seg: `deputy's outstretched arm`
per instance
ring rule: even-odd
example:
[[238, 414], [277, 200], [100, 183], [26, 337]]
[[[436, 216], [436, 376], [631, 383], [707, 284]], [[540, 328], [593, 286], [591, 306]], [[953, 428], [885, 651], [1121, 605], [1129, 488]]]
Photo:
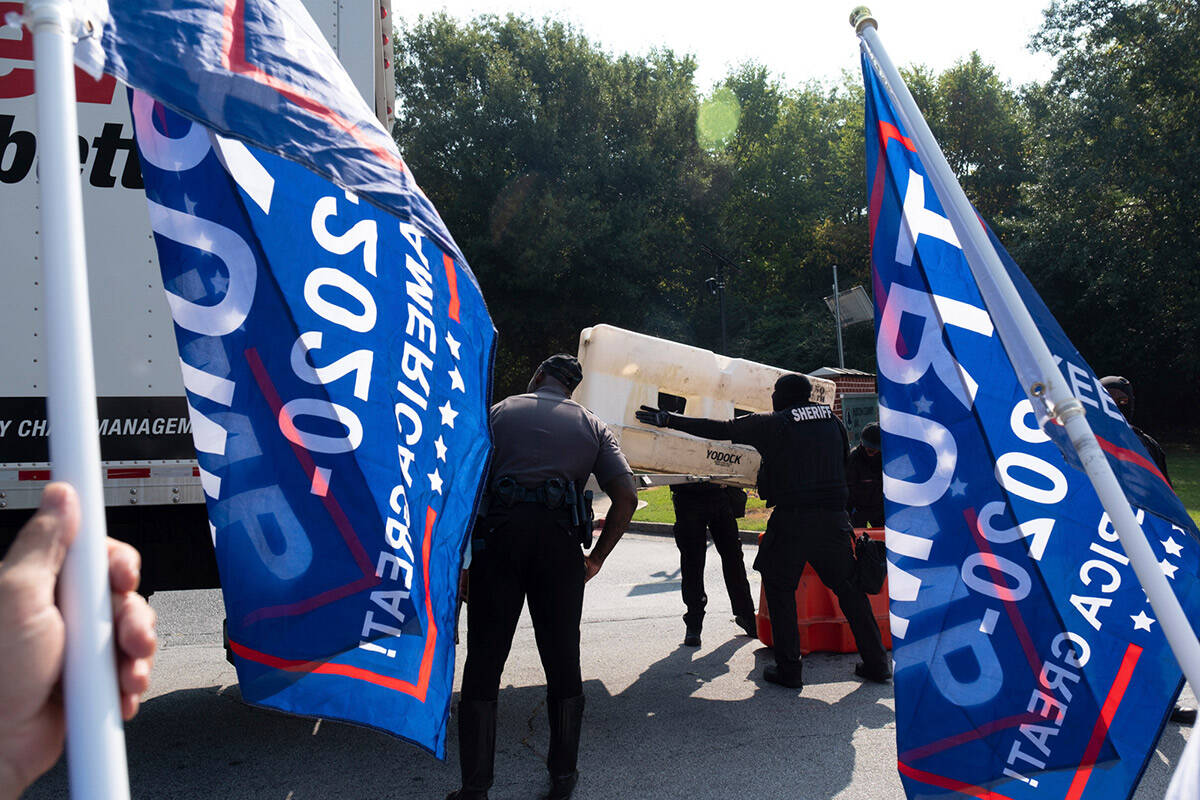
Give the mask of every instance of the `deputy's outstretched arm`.
[[625, 531], [637, 506], [637, 495], [632, 476], [627, 473], [613, 478], [601, 487], [611, 500], [611, 505], [605, 519], [603, 530], [595, 546], [585, 558], [586, 580], [590, 580], [600, 569], [604, 561], [615, 546]]
[[713, 440], [732, 440], [733, 432], [730, 420], [718, 420], [685, 416], [668, 412], [649, 406], [641, 406], [635, 414], [636, 418], [643, 423], [682, 431], [703, 438]]

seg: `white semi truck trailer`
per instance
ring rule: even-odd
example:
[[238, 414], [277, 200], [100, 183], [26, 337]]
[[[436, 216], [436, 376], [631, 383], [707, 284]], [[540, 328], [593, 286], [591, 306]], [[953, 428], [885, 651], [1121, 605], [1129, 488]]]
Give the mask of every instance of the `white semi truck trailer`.
[[[80, 172], [83, 193], [104, 490], [110, 535], [134, 544], [143, 554], [143, 591], [217, 587], [218, 579], [171, 316], [163, 290], [133, 134], [126, 88], [107, 75], [98, 82], [76, 69]], [[43, 280], [40, 253], [41, 205], [37, 173], [38, 145], [30, 31], [7, 28], [0, 30], [0, 259], [4, 265], [0, 313], [0, 556], [39, 501], [41, 491], [49, 479]], [[391, 0], [302, 0], [379, 119], [390, 129], [394, 100]], [[0, 14], [23, 10], [21, 2], [0, 2]]]

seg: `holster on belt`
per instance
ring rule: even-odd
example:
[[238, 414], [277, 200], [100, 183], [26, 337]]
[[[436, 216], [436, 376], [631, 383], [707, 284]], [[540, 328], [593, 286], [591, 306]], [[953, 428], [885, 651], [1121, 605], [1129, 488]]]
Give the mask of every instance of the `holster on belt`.
[[521, 503], [534, 503], [552, 510], [564, 510], [566, 516], [568, 532], [575, 537], [585, 549], [591, 546], [594, 515], [592, 508], [593, 492], [579, 489], [575, 482], [559, 478], [551, 478], [533, 489], [522, 486], [510, 476], [503, 476], [495, 482], [488, 496], [488, 512], [493, 514]]

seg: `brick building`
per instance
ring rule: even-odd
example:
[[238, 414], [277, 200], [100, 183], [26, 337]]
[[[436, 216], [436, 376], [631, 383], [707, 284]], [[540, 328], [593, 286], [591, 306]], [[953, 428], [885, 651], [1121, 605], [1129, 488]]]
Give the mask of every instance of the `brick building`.
[[857, 443], [859, 433], [867, 423], [878, 421], [878, 406], [875, 375], [858, 370], [846, 368], [824, 367], [811, 373], [815, 377], [832, 380], [836, 385], [833, 409], [846, 425], [852, 445]]

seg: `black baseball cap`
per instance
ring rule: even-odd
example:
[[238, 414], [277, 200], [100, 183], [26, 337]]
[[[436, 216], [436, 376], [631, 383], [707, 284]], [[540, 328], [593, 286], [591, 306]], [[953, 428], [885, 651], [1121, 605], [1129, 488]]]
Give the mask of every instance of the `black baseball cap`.
[[551, 356], [541, 363], [539, 369], [565, 386], [569, 391], [573, 391], [583, 379], [583, 374], [580, 362], [573, 356], [562, 352]]
[[878, 423], [872, 422], [865, 426], [860, 433], [860, 441], [865, 445], [875, 450], [879, 450], [881, 445], [881, 430]]

